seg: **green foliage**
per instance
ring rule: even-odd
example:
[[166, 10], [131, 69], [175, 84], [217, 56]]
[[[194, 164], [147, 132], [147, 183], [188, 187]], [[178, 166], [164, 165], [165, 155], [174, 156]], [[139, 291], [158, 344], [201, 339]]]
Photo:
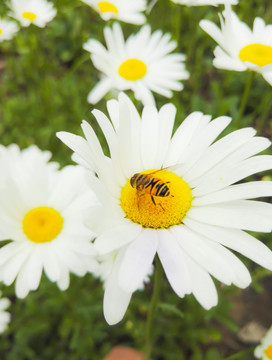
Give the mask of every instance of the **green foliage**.
[[[94, 108], [86, 102], [87, 95], [100, 77], [89, 59], [89, 54], [82, 49], [82, 44], [90, 37], [103, 40], [103, 22], [95, 12], [78, 0], [55, 0], [55, 5], [58, 11], [56, 19], [43, 29], [32, 26], [22, 29], [12, 41], [0, 43], [0, 132], [2, 144], [17, 143], [22, 148], [35, 143], [41, 148], [52, 151], [54, 159], [60, 161], [63, 166], [70, 163], [71, 152], [56, 138], [55, 133], [62, 130], [80, 134], [80, 123], [82, 119], [89, 120], [99, 132], [90, 111]], [[32, 293], [24, 300], [15, 299], [13, 287], [1, 289], [12, 301], [12, 321], [7, 331], [1, 337], [0, 360], [101, 360], [114, 345], [121, 344], [143, 350], [146, 316], [151, 294], [152, 282], [144, 291], [135, 293], [123, 322], [111, 328], [104, 321], [102, 312], [103, 290], [101, 284], [89, 275], [83, 278], [72, 277], [69, 289], [64, 293], [44, 278], [38, 291]], [[212, 7], [187, 7], [175, 5], [168, 0], [159, 0], [147, 18], [153, 30], [160, 28], [171, 33], [178, 42], [178, 51], [187, 54], [187, 67], [191, 75], [189, 80], [184, 82], [185, 90], [175, 94], [172, 100], [178, 108], [176, 127], [191, 111], [198, 110], [214, 116], [229, 115], [235, 120], [227, 131], [234, 130], [243, 90], [249, 74], [215, 69], [212, 64], [212, 54], [215, 44], [198, 26], [199, 21], [204, 18], [218, 22], [217, 9]], [[165, 279], [162, 291], [162, 297], [156, 316], [154, 360], [190, 360], [249, 359], [249, 352], [231, 357], [225, 348], [220, 347], [223, 341], [222, 328], [226, 328], [235, 333], [238, 329], [237, 325], [229, 314], [231, 307], [228, 295], [234, 293], [234, 288], [218, 288], [220, 295], [219, 306], [205, 312], [191, 295], [180, 300], [173, 292]], [[272, 89], [259, 75], [254, 78], [254, 89], [250, 95], [240, 126], [255, 126], [261, 136], [271, 137]], [[241, 1], [237, 9], [239, 16], [251, 26], [256, 15], [271, 23], [272, 8], [269, 0]], [[253, 276], [254, 290], [262, 291], [261, 279], [268, 274], [265, 270], [257, 270]], [[126, 37], [139, 29], [135, 26], [122, 24]], [[8, 13], [5, 2], [0, 2], [0, 16]], [[158, 107], [169, 101], [163, 97], [156, 96]], [[106, 112], [104, 100], [94, 107]], [[266, 235], [261, 237], [264, 242], [271, 242]]]

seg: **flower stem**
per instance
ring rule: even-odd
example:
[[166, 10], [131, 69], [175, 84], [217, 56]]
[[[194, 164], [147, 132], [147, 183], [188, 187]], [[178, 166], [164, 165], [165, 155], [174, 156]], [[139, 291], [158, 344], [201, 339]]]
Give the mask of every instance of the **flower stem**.
[[237, 129], [240, 128], [240, 124], [242, 116], [243, 116], [244, 112], [248, 99], [250, 90], [255, 73], [254, 71], [250, 71], [250, 72], [247, 83], [245, 87], [240, 105], [238, 114], [236, 122], [236, 127]]
[[154, 283], [153, 292], [151, 300], [148, 311], [146, 327], [146, 360], [151, 360], [151, 355], [153, 344], [153, 323], [155, 310], [157, 306], [159, 298], [161, 280], [163, 271], [162, 266], [158, 257], [159, 256], [156, 256], [155, 261], [155, 266]]

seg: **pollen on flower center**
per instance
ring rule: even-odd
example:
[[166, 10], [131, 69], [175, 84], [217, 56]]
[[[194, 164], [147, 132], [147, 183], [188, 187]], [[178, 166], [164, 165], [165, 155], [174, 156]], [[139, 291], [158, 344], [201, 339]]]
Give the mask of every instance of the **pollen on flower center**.
[[24, 234], [26, 235], [28, 239], [36, 243], [42, 243], [52, 241], [59, 234], [63, 227], [63, 219], [59, 212], [54, 209], [50, 207], [38, 207], [34, 208], [27, 212], [22, 221], [23, 229]]
[[184, 217], [190, 208], [192, 200], [191, 190], [187, 183], [180, 177], [168, 170], [148, 170], [135, 175], [129, 179], [125, 186], [122, 188], [120, 202], [121, 206], [125, 213], [127, 218], [136, 223], [140, 224], [144, 227], [157, 229], [162, 228], [168, 228], [174, 225], [181, 224]]
[[144, 77], [147, 71], [147, 67], [145, 63], [139, 59], [131, 58], [122, 63], [119, 67], [118, 72], [120, 76], [121, 76], [125, 79], [131, 81], [135, 81], [140, 79]]
[[33, 21], [36, 19], [37, 15], [31, 12], [23, 12], [22, 15], [24, 18], [32, 22]]
[[265, 355], [269, 358], [267, 359], [271, 359], [272, 360], [272, 345], [269, 345], [265, 351]]
[[116, 6], [109, 2], [105, 1], [100, 1], [99, 3], [98, 1], [98, 6], [101, 13], [105, 13], [109, 12], [116, 13], [117, 15], [118, 11], [118, 10]]
[[247, 61], [257, 65], [260, 67], [270, 64], [272, 64], [272, 47], [267, 45], [260, 44], [254, 43], [256, 44], [250, 44], [242, 48], [239, 53], [239, 56], [242, 61]]
[[0, 27], [0, 36], [3, 32], [1, 28]]

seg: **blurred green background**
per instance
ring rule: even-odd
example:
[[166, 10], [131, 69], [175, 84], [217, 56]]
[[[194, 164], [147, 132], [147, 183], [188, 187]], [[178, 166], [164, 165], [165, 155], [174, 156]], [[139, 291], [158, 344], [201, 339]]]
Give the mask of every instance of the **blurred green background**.
[[[100, 134], [91, 112], [94, 107], [106, 112], [105, 100], [110, 99], [110, 94], [93, 107], [86, 102], [87, 95], [99, 78], [99, 74], [92, 65], [89, 54], [82, 49], [82, 44], [91, 37], [103, 41], [103, 29], [105, 22], [89, 7], [79, 0], [54, 0], [58, 12], [56, 18], [43, 29], [33, 26], [22, 28], [13, 40], [0, 43], [0, 132], [2, 145], [16, 143], [22, 148], [34, 143], [44, 150], [51, 150], [54, 159], [65, 165], [70, 163], [71, 151], [57, 139], [55, 133], [62, 130], [80, 134], [80, 124], [82, 119], [88, 120]], [[30, 294], [25, 300], [16, 299], [12, 287], [1, 286], [4, 295], [12, 299], [12, 321], [7, 331], [0, 337], [0, 360], [100, 360], [117, 344], [127, 345], [142, 350], [144, 343], [144, 330], [147, 308], [152, 290], [152, 281], [144, 291], [135, 293], [123, 322], [113, 327], [108, 326], [104, 320], [102, 312], [103, 289], [101, 284], [89, 275], [84, 278], [71, 277], [71, 287], [64, 293], [44, 278], [38, 291]], [[207, 312], [190, 295], [182, 300], [176, 297], [165, 280], [162, 291], [161, 302], [156, 315], [156, 331], [157, 341], [154, 352], [154, 360], [187, 360], [252, 359], [252, 350], [245, 350], [255, 344], [242, 342], [236, 335], [242, 326], [252, 320], [261, 322], [267, 328], [272, 322], [271, 308], [266, 304], [258, 316], [258, 308], [262, 302], [272, 305], [272, 277], [268, 272], [243, 259], [253, 272], [253, 285], [251, 290], [242, 291], [233, 287], [225, 287], [218, 283], [219, 306]], [[215, 69], [212, 65], [214, 42], [197, 24], [204, 18], [219, 22], [217, 8], [209, 6], [201, 7], [188, 7], [176, 5], [168, 0], [159, 0], [147, 18], [153, 30], [160, 28], [169, 33], [178, 41], [177, 51], [187, 54], [186, 66], [191, 75], [189, 80], [184, 81], [185, 89], [169, 100], [158, 95], [156, 99], [158, 107], [170, 101], [178, 107], [176, 126], [191, 112], [197, 110], [214, 116], [227, 115], [233, 116], [233, 123], [228, 127], [227, 133], [235, 129], [241, 98], [249, 76], [248, 72], [241, 73]], [[255, 75], [248, 102], [240, 126], [255, 126], [259, 134], [271, 139], [272, 125], [272, 87], [259, 75]], [[253, 18], [260, 16], [268, 23], [272, 23], [272, 6], [270, 0], [240, 0], [240, 4], [234, 8], [241, 19], [252, 27]], [[138, 31], [138, 26], [121, 23], [125, 36]], [[246, 318], [237, 315], [238, 303], [240, 314], [246, 312], [252, 298], [257, 305]], [[5, 1], [0, 1], [0, 17], [7, 17], [8, 9]], [[272, 247], [271, 235], [257, 235], [260, 239]], [[133, 99], [132, 93], [128, 93], [141, 112], [142, 106]]]

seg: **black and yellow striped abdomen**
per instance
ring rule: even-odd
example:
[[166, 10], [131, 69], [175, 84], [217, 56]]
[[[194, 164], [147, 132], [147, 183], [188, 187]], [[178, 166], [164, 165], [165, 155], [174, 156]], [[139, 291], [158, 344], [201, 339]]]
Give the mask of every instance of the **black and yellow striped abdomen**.
[[152, 201], [156, 205], [154, 198], [155, 197], [166, 197], [170, 195], [170, 191], [166, 181], [164, 181], [159, 178], [155, 177], [152, 174], [154, 173], [146, 174], [140, 173], [136, 173], [131, 177], [130, 182], [131, 186], [137, 190], [139, 194], [140, 197], [146, 194], [151, 196]]

